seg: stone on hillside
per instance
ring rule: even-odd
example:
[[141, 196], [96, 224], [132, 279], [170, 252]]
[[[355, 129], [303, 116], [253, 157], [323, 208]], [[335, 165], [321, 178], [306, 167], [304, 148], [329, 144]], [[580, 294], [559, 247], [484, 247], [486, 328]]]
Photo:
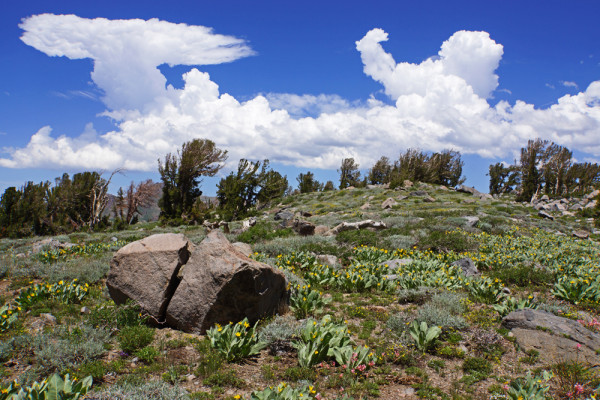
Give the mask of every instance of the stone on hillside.
[[307, 218], [312, 217], [313, 214], [310, 212], [304, 211], [300, 211], [299, 214], [302, 218], [303, 217]]
[[540, 217], [552, 220], [554, 220], [554, 216], [544, 211], [539, 211], [538, 214]]
[[577, 203], [574, 204], [569, 207], [570, 212], [571, 211], [578, 211], [583, 209], [583, 206], [581, 204]]
[[381, 205], [382, 209], [390, 209], [397, 204], [395, 200], [392, 198], [387, 198]]
[[229, 242], [220, 231], [213, 231], [193, 250], [188, 260], [179, 272], [180, 282], [171, 298], [166, 311], [166, 321], [168, 325], [186, 332], [202, 334], [209, 328], [217, 323], [222, 324], [239, 321], [247, 317], [252, 325], [262, 317], [284, 310], [287, 298], [286, 281], [284, 274], [267, 265], [249, 258]]
[[404, 195], [400, 195], [396, 197], [396, 200], [400, 201], [404, 200], [408, 198], [409, 197]]
[[242, 229], [248, 230], [249, 228], [255, 226], [257, 221], [255, 217], [251, 217], [243, 221], [242, 222]]
[[463, 218], [466, 220], [465, 225], [468, 227], [472, 227], [476, 226], [479, 221], [479, 217], [473, 216], [464, 216]]
[[166, 308], [176, 287], [172, 281], [180, 271], [181, 266], [187, 262], [193, 245], [181, 234], [168, 233], [153, 235], [128, 244], [120, 249], [113, 258], [106, 283], [111, 297], [118, 304], [123, 304], [130, 299], [139, 304], [141, 308], [157, 321], [163, 320]]
[[436, 201], [435, 198], [432, 197], [428, 195], [423, 198], [423, 201], [428, 203], [432, 203]]
[[316, 260], [322, 265], [331, 266], [331, 267], [339, 265], [339, 261], [337, 257], [333, 255], [317, 255]]
[[477, 276], [481, 275], [477, 268], [472, 259], [468, 257], [466, 257], [452, 263], [452, 265], [456, 265], [456, 266], [460, 267], [465, 276], [470, 277]]
[[349, 223], [351, 222], [343, 222], [330, 230], [329, 235], [336, 235], [341, 232], [351, 230], [368, 229], [379, 230], [387, 228], [386, 224], [380, 221], [366, 220], [362, 221], [356, 222]]
[[541, 310], [525, 309], [511, 312], [503, 319], [502, 324], [505, 328], [510, 329], [516, 339], [518, 345], [525, 351], [535, 350], [539, 352], [542, 362], [547, 365], [567, 361], [585, 362], [597, 366], [600, 362], [600, 357], [595, 350], [600, 348], [600, 335], [591, 331], [576, 321], [558, 316]]
[[329, 227], [328, 227], [324, 225], [317, 225], [315, 228], [315, 232], [314, 230], [315, 235], [323, 235], [327, 234], [330, 230]]
[[587, 205], [583, 208], [589, 209], [587, 208], [592, 208], [596, 207], [597, 202], [598, 201], [594, 200], [586, 204]]
[[413, 186], [413, 182], [409, 180], [404, 180], [403, 183], [403, 187], [405, 188], [409, 188]]
[[600, 194], [600, 190], [597, 189], [592, 192], [588, 194], [584, 195], [584, 198], [590, 200], [595, 198]]
[[295, 220], [293, 224], [293, 230], [300, 235], [305, 236], [307, 236], [314, 235], [315, 231], [315, 225], [312, 223], [307, 221], [299, 220]]
[[252, 249], [250, 245], [246, 243], [240, 242], [235, 242], [231, 244], [234, 246], [244, 254], [248, 256], [252, 254]]
[[548, 201], [550, 200], [548, 195], [543, 195], [540, 199], [540, 201]]
[[581, 230], [576, 230], [572, 232], [572, 236], [573, 236], [580, 239], [585, 239], [589, 238], [589, 232], [588, 232]]
[[482, 200], [492, 200], [493, 198], [493, 196], [487, 193], [481, 193], [477, 196]]
[[477, 196], [481, 193], [474, 188], [463, 185], [461, 185], [456, 188], [456, 190], [457, 192], [466, 193], [470, 194], [474, 196]]
[[440, 185], [439, 188], [441, 190], [447, 191], [449, 190], [448, 187], [447, 187], [444, 185]]
[[359, 208], [362, 210], [366, 210], [370, 208], [371, 206], [368, 202], [364, 204]]
[[428, 196], [428, 193], [426, 191], [422, 190], [416, 190], [418, 191], [413, 191], [409, 193], [409, 196], [415, 196], [419, 197]]
[[277, 212], [274, 217], [275, 220], [280, 220], [284, 221], [291, 220], [294, 216], [295, 215], [291, 212], [287, 210], [282, 210], [278, 212]]
[[59, 249], [67, 249], [71, 247], [76, 246], [76, 244], [68, 242], [62, 243], [56, 239], [52, 238], [49, 238], [36, 242], [32, 245], [32, 253], [37, 253], [41, 252], [44, 248], [48, 248], [52, 250]]

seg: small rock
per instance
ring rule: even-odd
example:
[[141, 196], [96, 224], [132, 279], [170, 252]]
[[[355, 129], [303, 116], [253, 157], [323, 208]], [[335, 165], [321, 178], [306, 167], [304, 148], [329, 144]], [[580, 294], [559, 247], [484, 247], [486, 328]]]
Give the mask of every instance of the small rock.
[[118, 240], [118, 238], [114, 236], [112, 237], [111, 238], [112, 243], [113, 242], [117, 242]]
[[89, 314], [91, 312], [89, 308], [85, 306], [81, 308], [80, 311], [81, 314]]
[[285, 210], [283, 210], [275, 214], [274, 219], [277, 220], [281, 220], [285, 221], [287, 220], [291, 220], [294, 216], [292, 212]]
[[307, 236], [314, 235], [315, 231], [315, 225], [308, 221], [296, 220], [293, 225], [293, 230], [297, 233], [303, 236]]
[[361, 210], [365, 210], [370, 208], [371, 207], [369, 203], [368, 202], [364, 204], [360, 207]]
[[466, 257], [452, 263], [452, 265], [456, 265], [456, 266], [460, 267], [463, 272], [467, 277], [477, 276], [481, 275], [474, 263], [472, 259], [468, 257]]
[[334, 266], [339, 264], [338, 258], [336, 256], [332, 255], [317, 255], [316, 260], [322, 265], [330, 266]]
[[390, 209], [397, 204], [395, 200], [392, 198], [387, 198], [381, 205], [382, 209]]
[[554, 217], [548, 213], [544, 211], [539, 211], [538, 214], [540, 217], [552, 220], [554, 220]]
[[187, 374], [189, 375], [186, 375], [186, 381], [190, 382], [194, 380], [196, 378], [195, 375], [191, 374]]
[[573, 236], [580, 239], [585, 239], [589, 238], [589, 232], [588, 232], [581, 230], [576, 230], [572, 232], [572, 236]]
[[479, 218], [475, 216], [466, 216], [464, 217], [463, 217], [466, 221], [465, 225], [468, 227], [473, 227], [479, 222]]
[[325, 235], [330, 230], [329, 227], [328, 227], [324, 225], [317, 225], [315, 228], [315, 232], [314, 230], [315, 235]]
[[436, 201], [434, 198], [428, 195], [424, 197], [423, 201], [428, 203], [432, 203]]
[[404, 180], [403, 183], [403, 187], [408, 188], [409, 188], [413, 186], [413, 182], [409, 180]]
[[428, 196], [428, 193], [426, 191], [422, 190], [416, 190], [418, 191], [413, 191], [409, 193], [409, 196], [415, 196], [419, 197]]
[[52, 314], [46, 313], [41, 313], [40, 316], [42, 318], [48, 323], [51, 324], [55, 324], [57, 320]]
[[399, 196], [395, 198], [399, 201], [400, 201], [404, 200], [408, 198], [408, 196], [403, 195], [399, 195]]

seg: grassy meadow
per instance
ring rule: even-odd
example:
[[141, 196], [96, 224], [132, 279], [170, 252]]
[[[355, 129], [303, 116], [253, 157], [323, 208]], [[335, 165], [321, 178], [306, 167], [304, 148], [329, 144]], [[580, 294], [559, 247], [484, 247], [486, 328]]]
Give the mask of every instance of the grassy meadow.
[[[228, 234], [230, 240], [251, 244], [253, 258], [282, 270], [288, 279], [291, 296], [289, 313], [263, 319], [253, 326], [244, 320], [213, 328], [204, 336], [148, 327], [135, 304], [116, 306], [109, 297], [105, 281], [113, 253], [127, 243], [157, 233], [180, 232], [197, 244], [207, 235], [201, 226], [162, 227], [157, 223], [142, 223], [120, 232], [78, 233], [53, 237], [59, 241], [77, 244], [68, 248], [30, 252], [37, 239], [0, 240], [0, 400], [21, 389], [34, 387], [54, 374], [90, 386], [82, 398], [95, 399], [489, 399], [595, 399], [600, 382], [596, 369], [581, 362], [558, 359], [546, 364], [538, 352], [520, 349], [511, 333], [502, 327], [501, 318], [516, 309], [535, 308], [578, 321], [586, 329], [600, 334], [600, 235], [592, 233], [585, 241], [571, 236], [572, 230], [594, 231], [591, 220], [581, 215], [541, 219], [531, 206], [514, 202], [511, 197], [484, 200], [436, 186], [420, 184], [415, 189], [427, 191], [436, 201], [426, 203], [421, 196], [409, 196], [385, 211], [380, 206], [385, 199], [409, 193], [378, 188], [309, 193], [287, 197], [276, 208], [260, 210], [256, 225], [240, 235]], [[384, 222], [388, 227], [380, 231], [346, 231], [334, 236], [297, 236], [291, 228], [281, 228], [273, 213], [282, 206], [312, 214], [302, 219], [331, 228], [341, 223], [371, 219]], [[482, 276], [468, 278], [453, 262], [467, 257], [473, 260]], [[340, 262], [325, 266], [315, 255], [335, 255]], [[395, 259], [412, 259], [410, 263], [393, 264]], [[231, 229], [242, 226], [239, 221], [230, 224]], [[467, 217], [478, 217], [474, 226]]]

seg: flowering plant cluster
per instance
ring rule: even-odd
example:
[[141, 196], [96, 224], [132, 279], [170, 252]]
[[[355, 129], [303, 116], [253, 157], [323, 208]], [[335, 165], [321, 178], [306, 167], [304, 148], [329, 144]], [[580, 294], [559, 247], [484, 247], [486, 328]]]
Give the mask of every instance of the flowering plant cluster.
[[217, 324], [206, 332], [212, 347], [222, 353], [228, 361], [237, 361], [257, 354], [268, 345], [264, 342], [260, 341], [256, 332], [256, 324], [251, 327], [246, 317], [245, 319], [235, 324], [231, 323], [223, 326]]

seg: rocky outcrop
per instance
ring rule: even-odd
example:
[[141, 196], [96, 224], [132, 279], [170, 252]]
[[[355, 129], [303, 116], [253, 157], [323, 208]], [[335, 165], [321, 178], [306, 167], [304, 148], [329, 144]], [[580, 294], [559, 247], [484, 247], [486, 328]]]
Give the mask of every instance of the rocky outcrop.
[[329, 231], [329, 235], [336, 235], [341, 232], [349, 230], [370, 229], [375, 230], [379, 230], [387, 228], [386, 224], [380, 221], [365, 220], [363, 221], [355, 222], [349, 223], [351, 222], [344, 222], [338, 225]]
[[600, 348], [600, 335], [589, 330], [576, 321], [558, 316], [541, 310], [525, 309], [511, 312], [503, 319], [502, 324], [505, 328], [510, 329], [520, 347], [525, 351], [534, 350], [538, 351], [542, 362], [546, 364], [553, 364], [565, 361], [571, 361], [586, 362], [592, 365], [599, 365], [600, 357], [595, 350]]
[[220, 230], [214, 230], [195, 248], [183, 235], [169, 234], [155, 235], [130, 244], [119, 250], [113, 259], [107, 282], [110, 295], [118, 305], [130, 299], [139, 304], [143, 310], [151, 316], [155, 323], [194, 333], [203, 333], [214, 324], [241, 320], [247, 317], [252, 323], [264, 316], [273, 314], [286, 306], [287, 297], [285, 277], [281, 272], [267, 265], [248, 258], [246, 252], [231, 244]]

